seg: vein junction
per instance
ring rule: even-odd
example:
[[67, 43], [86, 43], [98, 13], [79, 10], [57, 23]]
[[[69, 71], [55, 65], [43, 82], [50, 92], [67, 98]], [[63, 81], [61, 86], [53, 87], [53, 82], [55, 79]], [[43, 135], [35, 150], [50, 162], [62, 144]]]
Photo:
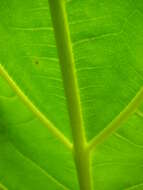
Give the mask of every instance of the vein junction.
[[[82, 163], [83, 157], [86, 158], [88, 163], [85, 164], [89, 165], [90, 163], [89, 159], [90, 155], [90, 152], [95, 149], [97, 145], [101, 144], [116, 130], [121, 126], [121, 124], [125, 123], [133, 113], [136, 113], [142, 117], [142, 113], [138, 110], [138, 108], [143, 101], [143, 86], [136, 95], [131, 101], [124, 109], [125, 110], [121, 111], [119, 115], [108, 125], [96, 136], [89, 142], [86, 142], [85, 140], [83, 151], [84, 152], [80, 151], [81, 146], [79, 149], [79, 153], [82, 158], [78, 163], [79, 165], [81, 161]], [[40, 112], [40, 111], [22, 91], [14, 81], [2, 65], [0, 63], [0, 75], [7, 81], [9, 85], [14, 91], [17, 95], [34, 114], [49, 130], [52, 134], [70, 150], [74, 152], [75, 151], [75, 147], [73, 147], [72, 143], [57, 129], [51, 121], [49, 121], [47, 117]], [[82, 168], [82, 173], [84, 173], [84, 169], [86, 168]]]

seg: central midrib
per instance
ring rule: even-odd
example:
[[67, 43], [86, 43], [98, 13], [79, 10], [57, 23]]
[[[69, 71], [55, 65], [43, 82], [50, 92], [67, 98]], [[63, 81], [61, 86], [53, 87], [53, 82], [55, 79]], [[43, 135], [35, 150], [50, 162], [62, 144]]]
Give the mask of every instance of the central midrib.
[[90, 156], [88, 151], [87, 150], [87, 143], [85, 135], [85, 132], [83, 124], [83, 119], [80, 101], [79, 91], [76, 74], [74, 58], [72, 49], [72, 45], [71, 41], [67, 18], [65, 7], [65, 1], [63, 0], [49, 0], [50, 7], [52, 20], [55, 34], [56, 41], [58, 52], [61, 69], [64, 86], [68, 109], [73, 139], [73, 153], [75, 161], [78, 177], [80, 188], [82, 190], [92, 190], [92, 183], [90, 167]]

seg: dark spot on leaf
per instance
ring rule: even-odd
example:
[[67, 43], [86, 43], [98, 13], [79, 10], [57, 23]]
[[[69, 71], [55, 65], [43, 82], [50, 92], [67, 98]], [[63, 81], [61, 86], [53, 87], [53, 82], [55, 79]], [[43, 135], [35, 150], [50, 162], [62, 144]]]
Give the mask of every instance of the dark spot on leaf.
[[35, 64], [38, 65], [39, 63], [39, 61], [37, 60], [35, 60]]

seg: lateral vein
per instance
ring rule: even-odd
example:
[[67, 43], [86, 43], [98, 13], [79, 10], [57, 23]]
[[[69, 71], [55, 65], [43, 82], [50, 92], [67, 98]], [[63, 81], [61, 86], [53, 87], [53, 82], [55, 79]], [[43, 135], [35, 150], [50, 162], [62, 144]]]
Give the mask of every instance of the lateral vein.
[[88, 149], [90, 150], [94, 149], [97, 145], [102, 143], [103, 142], [115, 131], [121, 126], [121, 124], [125, 123], [132, 114], [135, 113], [140, 104], [143, 102], [143, 86], [137, 93], [136, 95], [131, 101], [123, 110], [123, 112], [122, 110], [116, 118], [115, 116], [115, 119], [103, 129], [100, 133], [91, 140], [88, 145]]
[[64, 190], [68, 190], [70, 189], [63, 184], [56, 178], [54, 178], [56, 177], [52, 175], [46, 170], [38, 164], [35, 162], [37, 161], [35, 161], [29, 157], [21, 151], [20, 151], [16, 145], [11, 141], [10, 142], [11, 144], [17, 153], [32, 164], [38, 169], [46, 176], [57, 185], [63, 189]]
[[0, 190], [8, 190], [8, 188], [0, 182]]
[[63, 133], [58, 130], [50, 120], [48, 120], [48, 118], [41, 112], [40, 111], [32, 102], [24, 93], [11, 77], [2, 65], [0, 63], [0, 75], [6, 80], [9, 85], [17, 95], [24, 103], [33, 113], [49, 130], [52, 134], [64, 144], [68, 149], [72, 150], [72, 144], [68, 139], [68, 138], [63, 135]]
[[137, 188], [141, 188], [139, 187], [143, 186], [143, 183], [139, 183], [139, 184], [134, 185], [130, 187], [129, 187], [126, 189], [124, 190], [132, 190]]

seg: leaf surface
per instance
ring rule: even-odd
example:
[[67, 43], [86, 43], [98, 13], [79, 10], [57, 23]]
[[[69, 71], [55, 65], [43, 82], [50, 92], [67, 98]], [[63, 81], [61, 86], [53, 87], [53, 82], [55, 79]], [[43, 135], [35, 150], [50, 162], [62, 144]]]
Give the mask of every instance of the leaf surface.
[[[57, 52], [59, 48], [56, 44], [48, 0], [34, 0], [36, 1], [27, 0], [23, 1], [11, 0], [0, 1], [0, 63], [6, 73], [5, 77], [0, 77], [0, 183], [3, 189], [14, 190], [37, 190], [41, 189], [58, 190], [80, 190], [77, 167], [71, 149], [65, 146], [66, 142], [74, 143], [72, 135], [72, 127], [70, 123], [70, 116], [68, 106], [67, 98], [64, 92], [64, 80], [62, 75]], [[142, 54], [143, 48], [143, 4], [141, 0], [134, 1], [132, 0], [101, 0], [70, 0], [66, 2], [66, 10], [70, 32], [72, 49], [75, 61], [75, 69], [82, 113], [84, 124], [84, 130], [86, 137], [88, 143], [101, 134], [128, 105], [136, 95], [142, 86], [143, 82], [143, 71], [142, 66], [143, 58]], [[142, 170], [143, 162], [143, 130], [142, 126], [143, 122], [143, 108], [140, 104], [129, 117], [122, 123], [117, 131], [113, 130], [108, 138], [104, 140], [93, 151], [91, 155], [92, 161], [90, 164], [92, 175], [91, 174], [93, 185], [92, 190], [139, 190], [143, 189], [143, 174]], [[52, 123], [55, 132], [51, 131], [51, 126], [45, 127], [41, 121], [42, 116]], [[10, 82], [5, 80], [7, 76], [13, 81], [16, 88]], [[0, 69], [0, 74], [3, 76], [3, 71]], [[21, 99], [21, 92], [25, 95]], [[31, 104], [35, 106], [33, 111]], [[67, 141], [63, 142], [63, 136]], [[62, 138], [58, 133], [63, 134]], [[25, 96], [29, 102], [25, 101]], [[35, 109], [39, 111], [35, 113]], [[83, 156], [80, 160], [84, 160]]]

